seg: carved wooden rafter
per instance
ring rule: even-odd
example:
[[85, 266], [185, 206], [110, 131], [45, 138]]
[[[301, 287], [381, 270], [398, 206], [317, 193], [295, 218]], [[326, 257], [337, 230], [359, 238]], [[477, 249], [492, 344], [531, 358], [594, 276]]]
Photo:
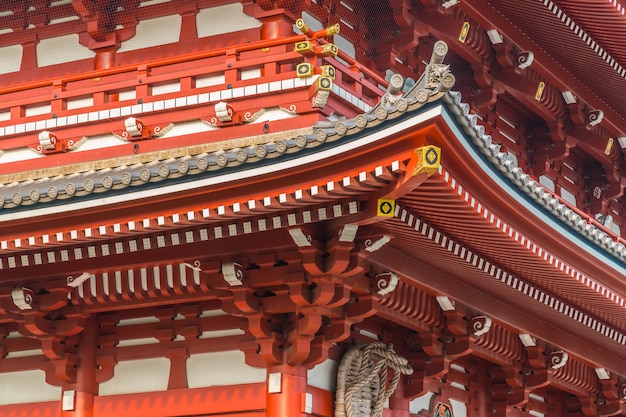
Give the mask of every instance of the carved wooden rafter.
[[519, 343], [519, 338], [517, 334], [493, 322], [488, 332], [475, 340], [473, 346], [475, 352], [486, 348], [489, 350], [483, 354], [491, 356], [493, 362], [503, 364], [517, 363], [523, 360], [524, 354], [521, 343]]
[[[471, 353], [475, 356], [487, 358], [500, 370], [503, 397], [494, 396], [492, 406], [497, 415], [507, 415], [514, 410], [520, 411], [533, 406], [530, 402], [530, 393], [539, 392], [544, 393], [543, 389], [549, 386], [568, 392], [577, 392], [588, 414], [605, 406], [606, 415], [616, 414], [620, 409], [621, 394], [619, 392], [620, 381], [615, 377], [598, 383], [593, 369], [573, 359], [568, 359], [567, 352], [553, 348], [541, 341], [525, 337], [528, 347], [523, 345], [518, 335], [492, 323], [488, 332], [475, 336], [476, 324], [480, 323], [479, 328], [485, 323], [485, 317], [480, 315], [473, 316], [457, 304], [454, 309], [445, 310], [440, 312], [445, 321], [434, 321], [438, 324], [420, 332], [413, 333], [407, 340], [407, 355], [417, 372], [406, 381], [405, 394], [412, 398], [423, 394], [434, 386], [432, 381], [444, 380], [451, 371], [451, 364], [462, 362]], [[392, 302], [393, 297], [386, 301]], [[405, 291], [402, 286], [400, 291]]]

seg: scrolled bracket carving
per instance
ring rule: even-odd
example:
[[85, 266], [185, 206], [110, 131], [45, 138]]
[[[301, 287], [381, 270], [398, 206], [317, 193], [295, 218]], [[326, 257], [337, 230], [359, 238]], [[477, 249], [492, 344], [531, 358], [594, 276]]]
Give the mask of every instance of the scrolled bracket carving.
[[562, 350], [558, 350], [550, 353], [549, 356], [549, 366], [554, 370], [560, 369], [567, 364], [568, 358], [568, 353]]
[[13, 303], [17, 307], [21, 310], [32, 310], [32, 304], [34, 300], [34, 293], [31, 289], [23, 287], [19, 287], [13, 289], [11, 294]]
[[224, 123], [233, 122], [234, 112], [233, 107], [225, 102], [218, 102], [214, 107], [216, 116], [220, 122]]
[[222, 264], [222, 273], [225, 281], [231, 286], [239, 286], [243, 285], [244, 269], [242, 265], [235, 262], [226, 262]]
[[354, 242], [359, 226], [354, 224], [346, 224], [339, 232], [339, 241], [342, 242]]
[[516, 61], [517, 67], [519, 70], [523, 70], [529, 68], [532, 64], [534, 60], [534, 55], [532, 51], [523, 51], [518, 53], [517, 52]]
[[491, 328], [492, 324], [491, 318], [485, 315], [479, 315], [481, 316], [476, 316], [472, 318], [470, 323], [471, 325], [472, 334], [476, 337], [479, 337], [489, 332]]
[[603, 111], [599, 109], [595, 109], [597, 110], [591, 110], [587, 113], [587, 117], [586, 121], [588, 126], [591, 127], [595, 126], [601, 123], [603, 119], [604, 115]]
[[39, 142], [42, 149], [48, 151], [56, 149], [57, 143], [58, 143], [58, 139], [56, 135], [48, 131], [41, 131], [38, 136]]
[[300, 228], [295, 228], [293, 229], [289, 229], [289, 233], [293, 240], [295, 244], [299, 247], [308, 247], [312, 246], [311, 242], [312, 240], [311, 235], [306, 233]]
[[378, 250], [388, 243], [390, 242], [391, 238], [389, 235], [384, 235], [379, 238], [375, 240], [369, 239], [368, 239], [364, 242], [365, 250], [368, 252], [374, 252]]
[[133, 117], [129, 117], [124, 122], [125, 129], [127, 136], [134, 137], [141, 137], [145, 126], [143, 122]]
[[38, 135], [38, 143], [36, 144], [29, 145], [29, 147], [37, 152], [45, 155], [57, 153], [66, 152], [77, 149], [79, 147], [86, 141], [86, 137], [76, 138], [59, 138], [54, 133], [47, 131], [41, 131]]
[[67, 282], [67, 286], [73, 288], [75, 288], [81, 285], [93, 276], [92, 274], [87, 272], [83, 272], [82, 274], [76, 277], [68, 276], [66, 280]]
[[399, 279], [395, 273], [391, 272], [387, 272], [378, 274], [374, 277], [376, 293], [381, 296], [384, 296], [394, 291], [398, 285]]
[[118, 132], [114, 132], [114, 134], [122, 139], [129, 141], [136, 141], [156, 138], [164, 135], [172, 129], [174, 125], [170, 123], [165, 125], [147, 125], [140, 120], [133, 117], [130, 117], [124, 120], [124, 131]]
[[183, 262], [183, 265], [188, 268], [194, 271], [198, 272], [202, 272], [201, 263], [199, 260], [194, 260], [192, 263], [188, 262]]

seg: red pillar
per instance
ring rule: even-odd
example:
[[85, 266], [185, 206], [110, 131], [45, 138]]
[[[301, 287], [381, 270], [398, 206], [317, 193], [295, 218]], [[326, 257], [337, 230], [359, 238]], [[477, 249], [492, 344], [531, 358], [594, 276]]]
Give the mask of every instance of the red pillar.
[[307, 369], [303, 366], [280, 365], [268, 367], [266, 402], [266, 417], [297, 417], [302, 415], [303, 411], [307, 385]]
[[188, 387], [186, 362], [189, 356], [188, 352], [186, 348], [172, 348], [167, 351], [167, 356], [171, 363], [170, 370], [170, 374], [168, 384], [168, 389], [188, 388]]
[[404, 382], [402, 377], [395, 390], [389, 399], [389, 408], [391, 413], [391, 417], [410, 417], [409, 404], [409, 400], [405, 398], [404, 391]]
[[[254, 8], [248, 11], [244, 8], [244, 12], [262, 22], [260, 34], [262, 40], [266, 40], [279, 39], [294, 35], [293, 22], [289, 17], [285, 15], [284, 10], [272, 10], [266, 11], [259, 8]], [[277, 63], [273, 62], [265, 65], [263, 76], [271, 76], [285, 72], [289, 72], [295, 70], [293, 63], [284, 63], [277, 66]], [[286, 45], [272, 47], [273, 52], [287, 52], [290, 48]]]
[[282, 14], [278, 14], [271, 16], [263, 17], [262, 19], [261, 38], [265, 40], [266, 39], [278, 39], [289, 36], [294, 35], [292, 23], [286, 20], [286, 16]]
[[89, 317], [86, 321], [86, 326], [80, 336], [79, 343], [79, 365], [77, 371], [76, 410], [75, 417], [93, 417], [94, 403], [94, 397], [96, 396], [98, 388], [96, 381], [97, 327], [95, 317]]
[[476, 417], [486, 417], [490, 416], [489, 408], [489, 385], [488, 366], [487, 361], [479, 359], [476, 365], [476, 386], [477, 390], [476, 407]]
[[111, 68], [115, 66], [116, 52], [117, 46], [113, 45], [115, 46], [106, 47], [95, 50], [94, 67], [95, 70], [106, 69]]
[[23, 49], [22, 54], [21, 71], [33, 69], [38, 67], [37, 58], [37, 41], [34, 37], [33, 39], [23, 43], [22, 46]]
[[[94, 413], [94, 399], [97, 393], [98, 386], [96, 382], [97, 329], [97, 325], [94, 317], [88, 317], [85, 322], [85, 328], [79, 336], [78, 359], [78, 364], [74, 394], [74, 399], [69, 401], [70, 404], [62, 404], [62, 408], [68, 408], [60, 412], [60, 417], [93, 417]], [[72, 392], [69, 390], [64, 390], [64, 397]]]

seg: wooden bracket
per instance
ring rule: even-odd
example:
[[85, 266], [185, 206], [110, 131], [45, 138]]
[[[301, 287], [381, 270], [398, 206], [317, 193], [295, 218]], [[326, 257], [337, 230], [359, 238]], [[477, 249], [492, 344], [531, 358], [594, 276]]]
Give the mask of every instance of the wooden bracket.
[[173, 124], [146, 125], [140, 120], [133, 117], [129, 117], [124, 122], [124, 130], [122, 131], [113, 132], [114, 135], [130, 142], [157, 138], [163, 136], [173, 128]]

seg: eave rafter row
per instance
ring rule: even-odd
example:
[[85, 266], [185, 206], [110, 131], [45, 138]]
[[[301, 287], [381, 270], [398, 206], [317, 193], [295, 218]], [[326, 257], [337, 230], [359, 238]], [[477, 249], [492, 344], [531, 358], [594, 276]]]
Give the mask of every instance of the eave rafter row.
[[[178, 229], [176, 233], [166, 234], [160, 239], [172, 239], [172, 244], [179, 242], [191, 243], [195, 240], [206, 240], [210, 236], [218, 238], [259, 231], [269, 230], [277, 226], [284, 227], [330, 218], [340, 213], [354, 214], [359, 208], [359, 202], [351, 196], [385, 186], [393, 174], [400, 173], [404, 166], [400, 161], [395, 159], [351, 175], [347, 175], [288, 191], [267, 195], [261, 198], [238, 201], [213, 207], [208, 207], [153, 217], [129, 219], [124, 222], [107, 223], [90, 227], [67, 229], [35, 236], [26, 236], [0, 241], [0, 251], [4, 251], [8, 255], [0, 258], [0, 269], [14, 267], [20, 263], [17, 256], [8, 256], [13, 253], [52, 247], [75, 245], [84, 245], [88, 242], [93, 242], [123, 238], [133, 235], [143, 237], [137, 241], [147, 242], [150, 238], [142, 236], [159, 230]], [[210, 228], [202, 229], [198, 232], [179, 230], [202, 224], [212, 224]], [[328, 201], [352, 199], [345, 208], [342, 202], [337, 202], [335, 207]], [[241, 219], [231, 224], [219, 224], [231, 219]], [[139, 245], [129, 251], [142, 249]], [[296, 221], [297, 216], [303, 217]], [[199, 237], [193, 237], [199, 232]], [[282, 213], [287, 209], [289, 213]]]
[[524, 193], [539, 204], [561, 222], [574, 230], [579, 234], [619, 260], [626, 261], [626, 245], [623, 240], [602, 230], [596, 226], [590, 217], [571, 208], [560, 199], [525, 172], [517, 164], [515, 156], [505, 151], [501, 144], [495, 143], [490, 135], [485, 134], [485, 128], [478, 123], [478, 117], [470, 112], [470, 105], [461, 102], [461, 94], [455, 91], [443, 96], [443, 100], [449, 104], [449, 108], [452, 112], [461, 126], [472, 142], [494, 167], [500, 171], [516, 186]]
[[626, 300], [615, 292], [605, 286], [582, 273], [578, 270], [557, 257], [549, 251], [538, 245], [521, 232], [499, 218], [498, 216], [483, 205], [478, 203], [476, 199], [464, 189], [458, 181], [443, 168], [441, 168], [442, 175], [447, 185], [459, 195], [471, 209], [487, 222], [497, 229], [500, 233], [514, 241], [522, 247], [526, 252], [530, 252], [535, 259], [538, 259], [556, 269], [567, 276], [577, 281], [604, 297], [611, 302], [623, 308], [626, 308]]
[[148, 236], [139, 234], [136, 238], [120, 235], [118, 240], [111, 236], [111, 241], [102, 242], [84, 243], [71, 247], [55, 247], [37, 251], [0, 257], [0, 270], [8, 270], [33, 266], [78, 261], [89, 259], [105, 259], [110, 256], [136, 253], [199, 242], [279, 229], [356, 214], [359, 210], [359, 201], [350, 201], [345, 203], [338, 202], [315, 209], [310, 209], [297, 212], [272, 214], [251, 219], [228, 222], [222, 222], [205, 227], [187, 228], [187, 230], [175, 230], [169, 231], [162, 229], [159, 233], [158, 228]]
[[167, 298], [174, 298], [178, 296], [190, 297], [196, 294], [204, 299], [213, 297], [215, 293], [209, 288], [201, 277], [199, 271], [189, 268], [186, 264], [180, 263], [126, 270], [119, 270], [111, 272], [105, 272], [92, 275], [91, 279], [82, 285], [78, 286], [76, 291], [71, 293], [71, 299], [74, 303], [92, 306], [116, 304], [130, 302], [140, 302], [144, 300]]
[[[602, 46], [595, 41], [593, 37], [588, 34], [556, 4], [551, 0], [543, 0], [544, 6], [558, 18], [572, 31], [582, 40], [602, 59], [622, 77], [626, 79], [626, 69], [609, 54]], [[615, 2], [612, 3], [617, 4], [616, 8], [623, 16], [624, 12], [623, 7]]]
[[420, 234], [455, 256], [485, 273], [496, 280], [517, 291], [521, 294], [548, 307], [561, 314], [582, 324], [597, 333], [626, 346], [626, 335], [619, 331], [599, 321], [582, 311], [550, 295], [524, 280], [511, 274], [483, 257], [475, 253], [467, 247], [442, 233], [428, 223], [424, 221], [415, 213], [396, 205], [395, 216], [408, 226], [414, 229]]

